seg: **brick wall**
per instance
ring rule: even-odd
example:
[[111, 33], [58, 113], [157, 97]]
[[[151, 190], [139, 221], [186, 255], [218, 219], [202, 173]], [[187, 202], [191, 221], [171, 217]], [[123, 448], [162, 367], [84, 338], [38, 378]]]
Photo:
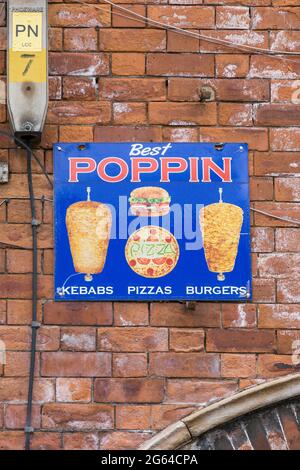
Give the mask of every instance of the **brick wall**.
[[[292, 342], [300, 337], [300, 227], [252, 212], [254, 302], [247, 304], [198, 303], [193, 311], [178, 303], [151, 304], [109, 303], [54, 303], [51, 299], [53, 290], [52, 215], [50, 202], [39, 201], [38, 214], [43, 223], [39, 231], [39, 318], [43, 321], [39, 332], [34, 399], [33, 424], [36, 430], [32, 440], [33, 448], [98, 449], [134, 448], [153, 433], [192, 411], [195, 407], [228, 395], [252, 384], [298, 370], [291, 360]], [[55, 141], [246, 141], [250, 145], [251, 205], [275, 215], [299, 219], [300, 185], [300, 150], [299, 105], [292, 102], [292, 95], [299, 99], [300, 63], [253, 54], [151, 27], [139, 22], [112, 15], [110, 5], [101, 5], [102, 11], [70, 2], [49, 1], [50, 37], [50, 100], [48, 116], [41, 147], [35, 152], [51, 174], [52, 168], [51, 146]], [[0, 206], [0, 338], [7, 346], [7, 364], [0, 369], [0, 448], [22, 449], [29, 365], [31, 301], [31, 234], [29, 205], [27, 200], [13, 200]], [[123, 5], [151, 18], [239, 44], [290, 51], [300, 51], [300, 0], [122, 0]], [[23, 152], [0, 136], [0, 160], [9, 160], [10, 182], [0, 186], [0, 201], [7, 197], [27, 197], [26, 166]], [[5, 14], [0, 1], [0, 129], [7, 129], [5, 103]], [[37, 197], [52, 195], [36, 164], [34, 182]], [[199, 102], [199, 92], [204, 84], [215, 89], [215, 102]]]

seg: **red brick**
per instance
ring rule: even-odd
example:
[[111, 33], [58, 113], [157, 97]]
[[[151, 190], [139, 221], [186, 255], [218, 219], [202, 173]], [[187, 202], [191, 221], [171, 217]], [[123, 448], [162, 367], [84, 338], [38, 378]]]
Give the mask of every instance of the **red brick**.
[[255, 117], [254, 119], [255, 125], [262, 126], [289, 126], [294, 125], [298, 121], [300, 117], [299, 106], [292, 104], [260, 104], [255, 107]]
[[206, 348], [207, 351], [232, 352], [271, 352], [275, 350], [275, 336], [274, 332], [266, 330], [241, 330], [243, 329], [235, 330], [233, 329], [217, 330], [212, 329], [207, 331]]
[[7, 304], [5, 300], [0, 300], [0, 325], [6, 323], [6, 316]]
[[58, 51], [62, 50], [63, 46], [63, 32], [61, 28], [57, 28], [51, 27], [48, 29], [49, 33], [48, 39], [49, 41], [49, 50], [52, 51]]
[[156, 53], [156, 54], [147, 54], [147, 65], [146, 69], [148, 74], [153, 75], [167, 76], [206, 77], [212, 77], [214, 74], [214, 60], [212, 55], [207, 55], [183, 54], [170, 54], [166, 53], [164, 54]]
[[300, 8], [284, 8], [258, 7], [252, 9], [252, 29], [261, 29], [266, 30], [271, 29], [297, 29], [299, 26], [299, 22]]
[[[25, 223], [29, 224], [31, 221], [31, 213], [30, 204], [29, 200], [11, 200], [8, 205], [8, 212], [7, 219], [9, 223]], [[36, 216], [38, 220], [42, 220], [42, 205], [40, 201], [36, 201], [35, 208], [36, 206]]]
[[54, 268], [54, 261], [53, 250], [44, 250], [43, 255], [42, 264], [43, 274], [53, 274]]
[[220, 124], [225, 126], [229, 125], [242, 126], [253, 126], [252, 115], [252, 105], [250, 104], [220, 103], [218, 108], [219, 122]]
[[92, 142], [93, 140], [93, 126], [60, 126], [60, 141], [67, 142]]
[[113, 117], [113, 124], [135, 124], [139, 125], [147, 123], [147, 116], [146, 103], [131, 103], [133, 102], [127, 103], [122, 102], [120, 103], [113, 103], [113, 107], [112, 111]]
[[163, 140], [169, 142], [198, 142], [198, 129], [194, 127], [168, 127], [163, 129]]
[[300, 331], [298, 330], [294, 331], [288, 330], [282, 330], [277, 332], [277, 341], [278, 353], [281, 354], [294, 354], [298, 356], [299, 359], [300, 345]]
[[91, 327], [70, 327], [68, 328], [61, 328], [61, 349], [67, 351], [96, 351], [96, 329]]
[[167, 402], [172, 403], [189, 403], [197, 404], [198, 407], [206, 404], [211, 401], [215, 401], [229, 395], [229, 396], [237, 390], [237, 383], [233, 381], [209, 380], [198, 380], [168, 380], [166, 392]]
[[284, 228], [278, 228], [275, 232], [276, 251], [286, 252], [293, 251], [297, 252], [299, 248], [300, 244], [300, 229]]
[[[290, 226], [297, 225], [292, 222], [294, 220], [299, 221], [299, 205], [296, 203], [274, 202], [255, 202], [255, 208], [259, 210], [264, 211], [273, 215], [277, 217], [281, 217], [287, 219], [287, 221], [283, 221], [272, 217], [255, 212], [254, 217], [255, 225], [261, 226], [280, 227]], [[291, 222], [288, 221], [291, 220]]]
[[30, 344], [31, 332], [29, 327], [25, 326], [0, 326], [0, 339], [4, 342], [6, 346], [6, 350], [27, 350], [30, 348]]
[[[199, 52], [199, 38], [190, 36], [184, 36], [175, 32], [171, 30], [167, 32], [167, 52]], [[198, 30], [189, 30], [197, 36], [198, 34]]]
[[[0, 401], [7, 401], [13, 403], [27, 403], [27, 398], [28, 378], [2, 377], [0, 381]], [[47, 379], [35, 379], [34, 398], [34, 402], [40, 402], [40, 403], [52, 401], [54, 400], [55, 393], [54, 392], [54, 385], [52, 381]]]
[[281, 303], [295, 303], [300, 302], [300, 285], [298, 279], [279, 279], [277, 282], [277, 301]]
[[[30, 324], [32, 317], [32, 304], [31, 300], [19, 300], [17, 299], [13, 300], [9, 299], [7, 303], [7, 324]], [[41, 304], [39, 301], [38, 306], [37, 316], [39, 321], [41, 320]]]
[[141, 53], [112, 53], [112, 73], [115, 75], [143, 75], [145, 72], [145, 55]]
[[155, 21], [162, 22], [168, 25], [183, 28], [214, 28], [214, 7], [200, 6], [196, 8], [192, 6], [160, 6], [154, 5], [148, 7], [148, 18]]
[[[27, 250], [18, 250], [10, 249], [7, 253], [7, 273], [32, 273], [32, 252]], [[41, 251], [38, 254], [38, 272], [41, 272]]]
[[23, 450], [24, 448], [24, 432], [18, 431], [11, 432], [7, 431], [2, 431], [4, 432], [0, 432], [0, 450]]
[[264, 378], [272, 378], [278, 377], [296, 372], [299, 372], [300, 365], [293, 364], [292, 360], [292, 356], [275, 354], [264, 354], [258, 356], [258, 375]]
[[61, 447], [61, 435], [60, 433], [46, 432], [35, 432], [31, 437], [31, 449], [34, 450], [59, 450]]
[[[209, 41], [208, 39], [200, 39], [200, 52], [231, 53], [241, 54], [243, 50], [237, 46], [248, 46], [256, 48], [269, 48], [268, 36], [268, 32], [254, 31], [248, 29], [242, 30], [234, 29], [222, 30], [201, 30], [200, 33], [207, 38], [211, 38], [213, 41]], [[229, 47], [228, 45], [216, 42], [214, 40], [224, 41], [234, 45]], [[245, 53], [249, 52], [246, 48]]]
[[164, 328], [144, 328], [140, 327], [130, 328], [125, 327], [121, 328], [98, 328], [98, 350], [107, 351], [122, 351], [133, 352], [156, 351], [164, 351], [168, 349], [168, 331]]
[[76, 377], [103, 376], [110, 376], [111, 372], [111, 359], [109, 353], [94, 353], [72, 352], [47, 352], [42, 354], [42, 361], [41, 376], [71, 377], [78, 376]]
[[219, 366], [219, 356], [215, 354], [193, 353], [175, 353], [169, 352], [167, 353], [154, 353], [150, 354], [150, 374], [153, 375], [169, 377], [201, 377], [206, 378], [217, 377], [220, 375]]
[[107, 55], [102, 53], [74, 53], [70, 52], [58, 53], [54, 52], [49, 54], [49, 66], [50, 74], [55, 75], [70, 75], [87, 76], [108, 75], [109, 71], [109, 59]]
[[253, 227], [251, 231], [251, 235], [252, 251], [260, 253], [265, 252], [270, 252], [274, 251], [274, 230], [270, 227]]
[[[271, 80], [271, 101], [281, 103], [290, 103], [294, 101], [294, 100], [299, 101], [299, 88], [297, 80]], [[281, 47], [287, 47], [289, 44], [282, 44]], [[294, 43], [290, 43], [291, 45]], [[277, 33], [280, 34], [282, 33]]]
[[[25, 151], [19, 148], [9, 149], [9, 166], [11, 173], [27, 173], [27, 164], [25, 156]], [[44, 164], [44, 151], [40, 149], [35, 149], [35, 154], [41, 163]], [[28, 211], [30, 209], [30, 205], [29, 200], [21, 201], [20, 199], [19, 201], [12, 200], [8, 203], [11, 205], [15, 205], [18, 201], [20, 203], [23, 202], [25, 207], [26, 205]], [[33, 173], [42, 173], [41, 169], [38, 165], [33, 159], [32, 166]], [[49, 87], [51, 92], [51, 84], [54, 78], [56, 80], [60, 77], [54, 77], [49, 80]], [[36, 201], [37, 209], [40, 203]], [[26, 220], [28, 223], [28, 218]], [[28, 193], [26, 196], [28, 197]]]
[[151, 425], [151, 410], [150, 406], [138, 405], [121, 405], [116, 407], [116, 429], [124, 429], [145, 430], [150, 429]]
[[103, 430], [113, 428], [114, 419], [113, 414], [113, 407], [108, 405], [88, 404], [60, 404], [50, 403], [52, 404], [47, 404], [43, 407], [42, 420], [42, 424], [43, 428], [47, 429], [80, 430]]
[[258, 267], [260, 276], [266, 278], [270, 277], [279, 278], [291, 278], [299, 276], [300, 266], [299, 267], [300, 258], [300, 254], [273, 253], [269, 253], [271, 254], [260, 255], [258, 259]]
[[222, 323], [224, 328], [252, 328], [256, 327], [256, 306], [252, 304], [234, 304], [224, 303], [222, 306]]
[[250, 71], [248, 77], [249, 78], [286, 79], [295, 79], [299, 77], [300, 71], [300, 64], [295, 60], [294, 62], [282, 61], [282, 59], [278, 57], [267, 57], [260, 55], [252, 55], [250, 61]]
[[94, 100], [96, 97], [96, 90], [97, 86], [94, 78], [84, 77], [63, 77], [63, 99], [81, 100], [79, 99], [88, 100]]
[[134, 304], [129, 302], [118, 302], [114, 304], [114, 324], [117, 326], [143, 326], [149, 324], [149, 309], [147, 303], [141, 303], [135, 302]]
[[220, 327], [220, 306], [215, 303], [197, 303], [194, 310], [188, 310], [184, 304], [178, 303], [155, 303], [151, 304], [151, 325], [155, 326], [196, 327]]
[[112, 127], [108, 126], [104, 126], [102, 127], [99, 126], [95, 127], [94, 140], [97, 142], [160, 142], [162, 139], [162, 131], [160, 127], [156, 127], [128, 126], [116, 126]]
[[170, 350], [178, 352], [189, 352], [204, 351], [204, 344], [205, 334], [203, 330], [199, 329], [185, 329], [181, 328], [177, 329], [173, 328], [174, 329], [170, 329]]
[[166, 82], [164, 79], [152, 78], [112, 78], [107, 79], [102, 79], [99, 85], [99, 95], [101, 99], [106, 99], [110, 100], [112, 99], [120, 101], [137, 101], [142, 100], [161, 101], [166, 98]]
[[229, 378], [254, 377], [256, 376], [256, 356], [253, 354], [222, 354], [221, 359], [221, 376]]
[[[10, 429], [24, 429], [24, 424], [26, 420], [26, 405], [21, 405], [7, 404], [5, 411], [5, 428]], [[32, 426], [35, 428], [41, 428], [41, 413], [40, 406], [34, 404], [32, 415]]]
[[249, 149], [256, 150], [267, 150], [268, 146], [268, 140], [267, 129], [259, 128], [236, 128], [232, 127], [218, 128], [214, 128], [202, 127], [200, 131], [200, 141], [205, 142], [225, 142], [223, 141], [232, 142], [245, 142], [249, 145]]
[[[112, 7], [112, 26], [118, 28], [122, 27], [127, 28], [140, 28], [146, 26], [146, 22], [142, 20], [142, 19], [130, 14], [130, 11], [142, 16], [146, 16], [146, 7], [143, 5], [126, 5], [126, 9], [129, 11], [124, 12], [117, 8]], [[119, 16], [123, 14], [124, 16]], [[128, 18], [123, 17], [125, 16]]]
[[[6, 364], [4, 368], [4, 377], [28, 377], [29, 373], [30, 357], [30, 352], [16, 351], [6, 351]], [[40, 364], [40, 356], [37, 352], [35, 362], [35, 376], [39, 376]]]
[[152, 124], [175, 125], [214, 125], [217, 121], [217, 111], [215, 103], [173, 103], [168, 102], [164, 103], [149, 103], [149, 122]]
[[249, 57], [246, 55], [229, 54], [223, 55], [216, 55], [216, 77], [227, 78], [241, 78], [246, 77], [249, 71]]
[[113, 378], [115, 379], [96, 379], [94, 387], [94, 401], [99, 402], [134, 403], [158, 403], [162, 401], [164, 394], [164, 380], [152, 378], [147, 379], [139, 378], [129, 378], [119, 379]]
[[220, 6], [216, 8], [216, 27], [219, 29], [250, 29], [250, 13], [249, 8], [245, 7], [235, 6]]
[[147, 354], [143, 353], [132, 353], [128, 354], [122, 353], [113, 354], [113, 377], [140, 377], [147, 376], [147, 371], [148, 367], [147, 360]]
[[280, 176], [281, 173], [283, 177], [286, 174], [295, 175], [299, 174], [300, 170], [300, 153], [291, 152], [289, 153], [284, 153], [280, 152], [276, 153], [261, 153], [255, 152], [254, 157], [254, 167], [256, 175], [261, 175]]
[[162, 51], [166, 49], [166, 35], [165, 31], [152, 29], [131, 29], [130, 30], [124, 29], [104, 29], [100, 31], [100, 49], [104, 51], [122, 52], [126, 51], [133, 52], [141, 52]]
[[250, 179], [250, 197], [251, 201], [268, 200], [273, 200], [273, 179], [271, 178], [259, 178], [253, 177], [251, 178]]
[[92, 383], [91, 379], [87, 378], [57, 378], [56, 383], [56, 400], [59, 402], [79, 402], [83, 403], [91, 401]]
[[60, 101], [56, 102], [50, 102], [47, 118], [49, 123], [68, 124], [98, 124], [109, 123], [111, 116], [110, 104], [107, 102], [95, 102], [89, 101], [82, 103], [83, 102], [67, 101]]
[[[101, 27], [110, 26], [110, 5], [101, 5], [101, 10], [85, 5], [50, 4], [49, 7], [49, 23], [51, 26], [62, 27], [81, 27], [91, 28], [96, 26]], [[72, 33], [76, 35], [77, 30]]]
[[[27, 176], [24, 174], [12, 174], [9, 180], [9, 184], [2, 185], [1, 190], [1, 197], [6, 198], [15, 197], [28, 198]], [[35, 195], [38, 199], [44, 196], [52, 197], [51, 191], [47, 182], [44, 175], [37, 175], [33, 174], [33, 182], [35, 186]]]
[[196, 406], [189, 406], [181, 404], [175, 405], [170, 405], [165, 404], [161, 405], [151, 405], [151, 425], [152, 429], [159, 430], [163, 429], [169, 425], [172, 424], [182, 418], [197, 410]]
[[80, 51], [84, 52], [91, 51], [96, 51], [98, 44], [98, 36], [97, 31], [91, 28], [85, 29], [81, 29], [77, 28], [76, 30], [72, 29], [64, 29], [64, 51]]
[[[8, 298], [30, 299], [32, 296], [32, 288], [31, 275], [17, 274], [6, 274], [4, 275], [0, 275], [0, 297], [5, 298], [10, 297]], [[52, 293], [53, 280], [51, 276], [39, 276], [38, 285], [38, 294], [39, 298], [46, 297], [50, 297]]]
[[109, 450], [111, 451], [116, 450], [135, 450], [145, 441], [151, 437], [151, 434], [147, 433], [119, 431], [112, 431], [114, 432], [105, 433], [101, 434], [100, 441], [100, 450]]
[[65, 450], [98, 450], [99, 446], [99, 437], [97, 433], [72, 432], [74, 433], [64, 433], [63, 438], [64, 446], [63, 446]]
[[84, 325], [112, 325], [112, 304], [108, 302], [87, 302], [89, 303], [77, 302], [57, 303], [50, 301], [45, 303], [44, 308], [44, 321], [46, 324], [63, 325], [77, 325], [75, 326]]
[[293, 178], [276, 178], [275, 181], [275, 199], [278, 201], [300, 201], [300, 183], [296, 180]]
[[5, 250], [1, 249], [0, 250], [0, 273], [4, 273], [5, 271]]
[[270, 302], [275, 302], [275, 283], [274, 279], [264, 279], [254, 278], [253, 281], [253, 296], [252, 300], [255, 302], [267, 303]]

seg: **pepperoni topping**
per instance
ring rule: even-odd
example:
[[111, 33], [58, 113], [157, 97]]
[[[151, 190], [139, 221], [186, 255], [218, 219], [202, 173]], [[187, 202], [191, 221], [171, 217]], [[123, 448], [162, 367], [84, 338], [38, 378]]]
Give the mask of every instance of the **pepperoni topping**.
[[173, 264], [173, 260], [170, 258], [169, 257], [166, 261], [167, 265], [171, 266]]
[[150, 234], [156, 234], [157, 232], [157, 230], [152, 228], [151, 230], [150, 228]]
[[136, 264], [136, 262], [133, 258], [132, 261], [131, 259], [129, 263], [131, 267], [134, 267]]
[[165, 240], [167, 243], [171, 243], [172, 240], [171, 237], [166, 237]]
[[155, 258], [153, 259], [153, 263], [157, 265], [161, 265], [165, 263], [166, 262], [166, 258], [164, 257], [160, 258]]
[[147, 274], [151, 276], [153, 276], [154, 272], [155, 271], [151, 268], [148, 268], [147, 270]]
[[148, 265], [150, 263], [150, 259], [146, 258], [137, 258], [138, 263], [144, 265]]
[[139, 241], [140, 240], [140, 236], [139, 235], [135, 235], [133, 238], [134, 241]]

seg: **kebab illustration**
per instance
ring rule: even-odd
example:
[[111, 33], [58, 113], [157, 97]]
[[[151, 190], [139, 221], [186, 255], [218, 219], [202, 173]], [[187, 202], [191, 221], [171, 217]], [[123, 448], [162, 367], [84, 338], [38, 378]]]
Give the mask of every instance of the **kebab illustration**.
[[104, 267], [106, 259], [109, 242], [112, 220], [111, 212], [108, 206], [99, 202], [91, 201], [90, 196], [91, 188], [87, 187], [87, 200], [74, 203], [68, 207], [66, 215], [66, 223], [71, 253], [75, 270], [78, 273], [85, 273], [85, 281], [90, 282], [93, 278], [93, 274], [101, 273]]
[[238, 206], [228, 203], [223, 202], [222, 197], [223, 188], [219, 188], [219, 202], [211, 204], [200, 209], [200, 224], [203, 240], [204, 250], [206, 262], [209, 270], [214, 273], [218, 273], [217, 279], [222, 282], [225, 278], [224, 274], [233, 271], [237, 255], [241, 229], [243, 221], [243, 210]]

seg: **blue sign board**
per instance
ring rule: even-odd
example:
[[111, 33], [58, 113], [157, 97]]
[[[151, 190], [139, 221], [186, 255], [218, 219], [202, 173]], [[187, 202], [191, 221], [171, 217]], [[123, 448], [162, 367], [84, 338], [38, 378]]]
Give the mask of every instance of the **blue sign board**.
[[251, 299], [251, 278], [248, 161], [247, 144], [179, 143], [152, 143], [59, 143], [54, 146], [55, 182], [55, 299], [60, 301], [89, 300], [111, 301], [115, 300], [142, 301], [182, 300], [191, 301], [243, 301]]

